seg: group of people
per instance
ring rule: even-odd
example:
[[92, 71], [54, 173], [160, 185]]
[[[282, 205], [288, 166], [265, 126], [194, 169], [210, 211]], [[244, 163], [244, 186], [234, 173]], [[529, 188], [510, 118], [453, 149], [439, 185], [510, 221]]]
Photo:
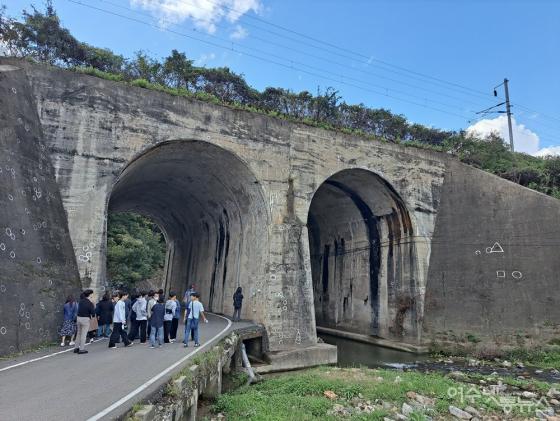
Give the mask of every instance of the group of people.
[[[90, 289], [83, 290], [77, 303], [71, 295], [67, 298], [63, 308], [64, 319], [59, 332], [62, 338], [60, 346], [65, 346], [68, 337], [70, 346], [74, 346], [74, 353], [86, 354], [85, 344], [88, 340], [92, 343], [96, 336], [109, 338], [109, 348], [114, 349], [121, 341], [125, 347], [133, 346], [134, 340], [139, 339], [141, 344], [149, 343], [150, 348], [161, 347], [165, 343], [174, 343], [177, 339], [177, 333], [184, 306], [184, 346], [188, 347], [189, 337], [193, 340], [195, 348], [200, 346], [199, 329], [199, 320], [208, 323], [200, 297], [193, 283], [183, 296], [183, 306], [174, 292], [170, 292], [166, 300], [163, 290], [133, 293], [129, 298], [129, 293], [117, 291], [110, 295], [107, 291], [98, 303], [94, 306], [94, 292]], [[243, 299], [242, 288], [238, 287], [233, 297], [234, 308], [233, 321], [239, 321]]]

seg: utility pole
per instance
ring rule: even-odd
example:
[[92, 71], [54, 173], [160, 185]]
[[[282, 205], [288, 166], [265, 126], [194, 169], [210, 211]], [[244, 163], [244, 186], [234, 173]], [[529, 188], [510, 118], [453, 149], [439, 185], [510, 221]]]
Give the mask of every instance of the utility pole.
[[[504, 101], [480, 111], [476, 112], [477, 115], [486, 116], [490, 114], [501, 114], [506, 113], [508, 121], [509, 137], [510, 148], [511, 152], [514, 152], [514, 148], [513, 133], [511, 116], [512, 116], [511, 110], [511, 106], [509, 96], [509, 90], [508, 85], [509, 81], [506, 77], [502, 83], [494, 87], [493, 91], [494, 97], [498, 97], [497, 88], [504, 84], [505, 96], [505, 101]], [[500, 110], [495, 109], [504, 105], [506, 105], [506, 111]]]
[[510, 146], [511, 152], [514, 152], [513, 129], [512, 131], [511, 109], [509, 95], [508, 82], [509, 82], [507, 78], [505, 78], [504, 81], [505, 96], [506, 102], [506, 110], [508, 122], [509, 136]]

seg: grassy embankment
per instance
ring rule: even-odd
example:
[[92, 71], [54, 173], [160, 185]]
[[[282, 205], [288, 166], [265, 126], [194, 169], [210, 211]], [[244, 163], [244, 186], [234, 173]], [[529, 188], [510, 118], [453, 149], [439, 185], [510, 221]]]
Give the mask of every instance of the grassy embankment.
[[[472, 417], [488, 417], [522, 419], [528, 416], [523, 406], [514, 406], [509, 414], [504, 413], [503, 403], [512, 399], [519, 399], [523, 402], [536, 402], [543, 397], [548, 400], [532, 407], [532, 416], [537, 408], [545, 409], [555, 405], [557, 394], [549, 383], [494, 376], [469, 375], [465, 374], [451, 375], [382, 369], [321, 367], [304, 371], [288, 373], [269, 378], [256, 385], [242, 387], [236, 391], [222, 395], [213, 406], [213, 419], [224, 417], [229, 420], [325, 420], [351, 417], [358, 420], [395, 419], [404, 416], [411, 420], [436, 419], [453, 419], [449, 406], [469, 410]], [[497, 395], [486, 395], [491, 389], [497, 389]]]

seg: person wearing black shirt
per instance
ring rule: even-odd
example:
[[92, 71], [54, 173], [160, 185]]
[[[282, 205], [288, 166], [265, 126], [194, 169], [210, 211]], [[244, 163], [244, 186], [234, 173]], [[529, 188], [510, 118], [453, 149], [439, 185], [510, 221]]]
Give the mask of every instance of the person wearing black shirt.
[[78, 302], [77, 323], [77, 337], [74, 350], [74, 353], [85, 354], [89, 352], [85, 348], [86, 339], [90, 324], [90, 318], [96, 317], [94, 304], [91, 302], [90, 297], [93, 293], [93, 290], [87, 289], [81, 294], [79, 304]]

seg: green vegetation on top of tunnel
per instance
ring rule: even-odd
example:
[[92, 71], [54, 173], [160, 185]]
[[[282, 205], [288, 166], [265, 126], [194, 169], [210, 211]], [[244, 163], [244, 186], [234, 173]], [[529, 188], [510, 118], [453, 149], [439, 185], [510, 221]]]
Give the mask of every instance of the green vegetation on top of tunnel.
[[161, 274], [164, 264], [166, 249], [165, 239], [159, 227], [149, 219], [141, 215], [129, 212], [109, 213], [107, 228], [107, 271], [111, 287], [129, 290], [135, 287], [140, 281], [144, 281]]
[[173, 95], [188, 97], [330, 130], [356, 135], [376, 141], [399, 143], [405, 146], [440, 151], [454, 156], [463, 162], [556, 198], [560, 198], [560, 157], [537, 158], [521, 153], [512, 153], [501, 138], [494, 135], [479, 138], [460, 131], [443, 130], [409, 122], [404, 116], [395, 114], [385, 109], [373, 109], [361, 104], [346, 104], [334, 88], [318, 89], [315, 95], [307, 91], [297, 93], [283, 88], [269, 87], [261, 92], [251, 87], [242, 76], [225, 67], [219, 68], [198, 67], [183, 53], [176, 50], [162, 60], [157, 60], [141, 50], [129, 59], [108, 49], [95, 47], [78, 40], [63, 26], [51, 2], [47, 1], [44, 13], [33, 7], [31, 11], [23, 11], [21, 20], [6, 16], [5, 7], [0, 9], [0, 36], [9, 55], [27, 58], [36, 62], [68, 69], [102, 78]]

